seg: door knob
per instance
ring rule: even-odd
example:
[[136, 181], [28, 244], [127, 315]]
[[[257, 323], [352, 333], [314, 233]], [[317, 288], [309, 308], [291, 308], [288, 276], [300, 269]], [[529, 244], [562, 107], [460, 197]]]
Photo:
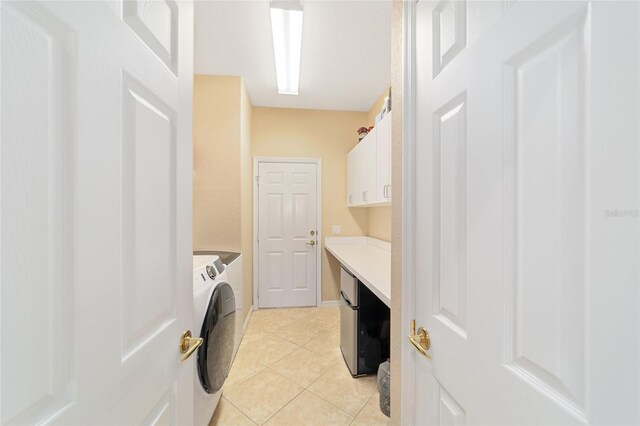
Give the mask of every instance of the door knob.
[[316, 241], [312, 240], [306, 243], [304, 244], [308, 245], [313, 246], [316, 244]]
[[429, 359], [432, 359], [431, 355], [427, 352], [430, 348], [430, 337], [428, 331], [422, 327], [419, 327], [416, 334], [415, 325], [415, 320], [411, 320], [411, 333], [408, 337], [410, 342], [418, 351], [422, 355]]
[[183, 362], [190, 357], [203, 342], [203, 338], [193, 338], [190, 330], [186, 330], [188, 331], [183, 332], [180, 338], [179, 347], [180, 353], [185, 354], [181, 357], [180, 362]]

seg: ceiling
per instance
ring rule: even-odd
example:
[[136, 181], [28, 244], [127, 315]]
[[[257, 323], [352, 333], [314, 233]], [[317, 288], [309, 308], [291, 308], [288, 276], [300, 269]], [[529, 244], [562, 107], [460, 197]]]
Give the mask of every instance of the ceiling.
[[299, 95], [278, 95], [270, 21], [269, 1], [195, 1], [195, 74], [242, 76], [254, 106], [291, 108], [368, 111], [377, 98], [390, 83], [391, 1], [353, 1], [302, 0], [304, 14]]

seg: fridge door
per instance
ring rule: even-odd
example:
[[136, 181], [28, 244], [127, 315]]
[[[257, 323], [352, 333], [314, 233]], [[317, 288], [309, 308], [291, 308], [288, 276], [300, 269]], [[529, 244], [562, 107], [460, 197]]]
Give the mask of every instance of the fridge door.
[[346, 363], [352, 375], [358, 375], [357, 348], [357, 326], [358, 310], [353, 308], [341, 291], [340, 298], [340, 344], [342, 353]]
[[349, 301], [352, 306], [357, 308], [359, 306], [358, 287], [358, 279], [346, 269], [341, 264], [340, 289], [347, 301]]

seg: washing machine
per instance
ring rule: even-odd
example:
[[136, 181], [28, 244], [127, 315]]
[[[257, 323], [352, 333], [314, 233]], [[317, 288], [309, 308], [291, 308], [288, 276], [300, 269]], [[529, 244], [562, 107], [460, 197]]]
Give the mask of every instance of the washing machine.
[[193, 260], [194, 271], [193, 278], [193, 286], [195, 325], [195, 330], [203, 340], [203, 344], [198, 348], [195, 370], [194, 391], [194, 425], [208, 425], [222, 394], [223, 385], [231, 366], [234, 350], [236, 315], [236, 304], [234, 292], [228, 283], [227, 275], [223, 263], [217, 255], [194, 255]]
[[228, 278], [228, 282], [232, 287], [236, 301], [236, 323], [235, 336], [234, 357], [237, 352], [244, 333], [244, 325], [245, 313], [243, 309], [243, 257], [241, 253], [229, 251], [194, 251], [193, 255], [218, 255], [223, 264]]

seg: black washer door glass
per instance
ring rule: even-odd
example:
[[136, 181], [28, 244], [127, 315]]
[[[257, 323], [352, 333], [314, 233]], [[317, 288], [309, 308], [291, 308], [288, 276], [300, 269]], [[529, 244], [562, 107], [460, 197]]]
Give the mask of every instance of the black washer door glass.
[[228, 283], [220, 283], [213, 291], [202, 326], [200, 336], [205, 340], [198, 350], [198, 372], [201, 384], [207, 393], [214, 393], [221, 388], [230, 370], [234, 345], [236, 305], [233, 291]]

